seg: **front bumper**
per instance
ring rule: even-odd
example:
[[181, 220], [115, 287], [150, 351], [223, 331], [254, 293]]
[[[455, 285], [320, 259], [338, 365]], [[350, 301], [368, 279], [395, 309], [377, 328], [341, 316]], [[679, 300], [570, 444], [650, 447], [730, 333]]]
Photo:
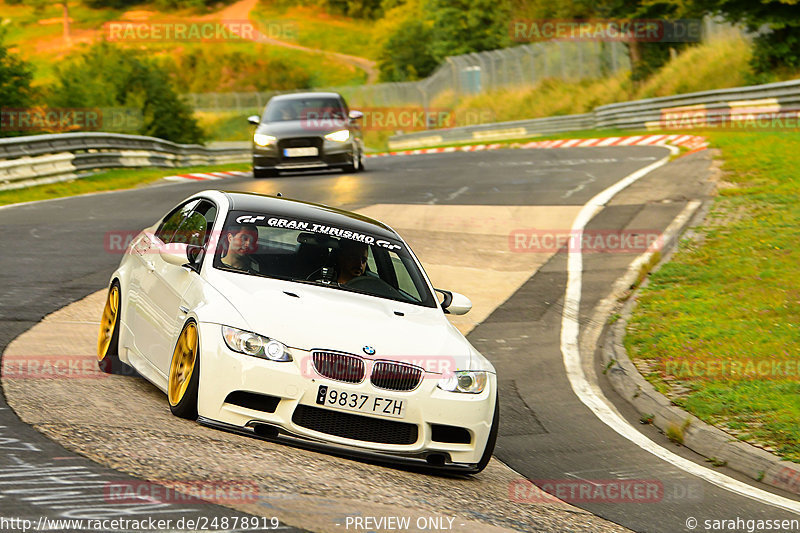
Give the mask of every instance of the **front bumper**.
[[278, 141], [265, 147], [253, 145], [253, 168], [259, 170], [277, 170], [281, 171], [304, 170], [310, 170], [322, 168], [341, 168], [351, 165], [356, 147], [353, 139], [343, 143], [316, 138], [303, 142], [290, 143], [295, 145], [299, 144], [317, 147], [319, 155], [304, 157], [286, 157], [283, 152], [284, 146], [292, 141], [292, 139]]
[[[290, 348], [293, 362], [274, 362], [233, 352], [223, 342], [219, 324], [202, 323], [200, 327], [201, 345], [198, 411], [202, 424], [341, 454], [411, 465], [431, 466], [455, 472], [470, 473], [481, 459], [491, 429], [497, 386], [495, 374], [491, 374], [486, 389], [478, 395], [447, 392], [437, 388], [438, 378], [436, 374], [426, 373], [420, 385], [413, 391], [388, 391], [376, 388], [366, 378], [362, 383], [352, 384], [333, 380], [317, 375], [310, 362], [310, 352]], [[333, 420], [345, 413], [359, 420], [348, 418], [366, 426], [374, 425], [383, 427], [392, 422], [416, 426], [415, 437], [411, 443], [391, 444], [360, 439], [364, 432], [358, 432], [359, 438], [348, 438], [346, 429], [337, 427], [335, 433], [312, 429], [294, 416], [298, 406], [305, 406], [300, 411], [311, 409], [328, 412]], [[405, 400], [405, 417], [398, 419], [326, 408], [315, 404], [319, 385], [325, 385], [353, 393], [362, 393]], [[267, 409], [246, 407], [229, 402], [231, 392], [258, 393], [275, 401]], [[434, 439], [434, 427], [460, 427], [469, 434], [469, 442], [441, 442]]]

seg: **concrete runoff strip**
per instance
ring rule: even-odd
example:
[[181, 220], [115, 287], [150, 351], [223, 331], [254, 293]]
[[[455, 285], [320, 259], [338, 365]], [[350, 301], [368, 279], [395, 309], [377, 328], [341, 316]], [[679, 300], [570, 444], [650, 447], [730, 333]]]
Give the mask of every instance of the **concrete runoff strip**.
[[[105, 375], [96, 370], [95, 342], [106, 291], [100, 291], [49, 316], [10, 344], [4, 355], [4, 386], [8, 403], [24, 421], [62, 445], [100, 463], [147, 480], [168, 484], [173, 480], [214, 480], [255, 484], [255, 499], [213, 502], [260, 516], [276, 516], [285, 523], [323, 532], [344, 532], [347, 517], [412, 516], [412, 524], [424, 517], [454, 518], [454, 531], [622, 531], [626, 529], [560, 501], [538, 489], [496, 459], [482, 473], [470, 478], [452, 478], [420, 474], [333, 456], [210, 429], [170, 415], [165, 395], [141, 378]], [[517, 227], [569, 228], [579, 206], [535, 206], [498, 209], [490, 206], [371, 205], [359, 211], [396, 225], [418, 255], [437, 285], [473, 296], [473, 313], [452, 320], [465, 333], [507, 299], [551, 254], [512, 254], [509, 250], [508, 232]], [[440, 248], [446, 245], [464, 254], [442, 254]], [[423, 228], [436, 230], [426, 237]], [[411, 501], [415, 511], [405, 511]]]
[[[42, 322], [12, 342], [4, 354], [4, 388], [9, 403], [21, 419], [60, 444], [99, 463], [141, 478], [166, 485], [194, 480], [251, 487], [246, 493], [213, 502], [258, 516], [277, 516], [282, 522], [322, 532], [344, 532], [347, 517], [410, 517], [411, 523], [433, 517], [453, 518], [453, 531], [621, 531], [626, 529], [562, 502], [538, 490], [528, 489], [522, 497], [514, 496], [516, 488], [527, 481], [495, 459], [482, 474], [468, 478], [454, 478], [420, 474], [342, 458], [210, 429], [170, 415], [165, 395], [142, 378], [102, 374], [97, 368], [94, 350], [105, 293], [103, 289], [46, 317]], [[422, 530], [411, 526], [407, 531]]]

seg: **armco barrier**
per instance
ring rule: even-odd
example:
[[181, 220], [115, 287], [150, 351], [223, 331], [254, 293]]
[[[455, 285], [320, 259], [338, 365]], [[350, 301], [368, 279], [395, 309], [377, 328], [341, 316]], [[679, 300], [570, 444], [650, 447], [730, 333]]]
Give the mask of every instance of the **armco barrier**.
[[[671, 109], [683, 114], [691, 113], [702, 117], [745, 109], [760, 109], [778, 112], [785, 110], [796, 112], [800, 106], [800, 79], [785, 82], [701, 92], [612, 104], [595, 108], [591, 113], [543, 118], [436, 130], [429, 130], [393, 136], [389, 139], [389, 150], [411, 149], [440, 144], [462, 143], [485, 140], [490, 141], [516, 139], [586, 129], [670, 129], [669, 124], [664, 124], [664, 118]], [[673, 133], [682, 133], [676, 129]]]
[[151, 137], [105, 133], [64, 133], [0, 139], [0, 188], [15, 188], [35, 184], [36, 180], [45, 179], [52, 181], [74, 177], [79, 172], [98, 169], [133, 167], [163, 167], [167, 168], [222, 164], [248, 161], [251, 156], [250, 148], [209, 148], [198, 145], [182, 145]]

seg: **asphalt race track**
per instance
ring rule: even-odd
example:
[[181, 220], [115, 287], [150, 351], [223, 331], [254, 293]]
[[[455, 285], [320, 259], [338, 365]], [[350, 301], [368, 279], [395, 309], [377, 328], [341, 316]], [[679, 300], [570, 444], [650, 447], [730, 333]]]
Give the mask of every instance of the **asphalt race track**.
[[[496, 365], [501, 386], [501, 427], [495, 457], [537, 484], [564, 487], [581, 480], [596, 484], [611, 480], [657, 484], [661, 491], [653, 498], [580, 498], [569, 503], [635, 531], [705, 531], [703, 520], [798, 519], [798, 515], [720, 488], [655, 457], [624, 438], [601, 421], [574, 394], [565, 372], [560, 342], [568, 254], [534, 247], [530, 239], [515, 241], [512, 235], [529, 235], [537, 229], [569, 231], [573, 216], [590, 198], [630, 174], [670, 154], [659, 146], [540, 150], [506, 150], [368, 159], [368, 172], [359, 175], [311, 174], [263, 180], [240, 178], [211, 182], [162, 183], [138, 189], [0, 208], [0, 352], [47, 315], [104, 288], [120, 256], [107, 251], [107, 232], [137, 230], [153, 222], [181, 199], [204, 188], [265, 192], [395, 218], [389, 222], [417, 248], [416, 242], [436, 243], [449, 257], [433, 250], [419, 256], [434, 280], [452, 280], [447, 287], [475, 297], [476, 309], [457, 325], [468, 334], [470, 341]], [[201, 502], [178, 503], [128, 502], [123, 506], [108, 499], [107, 482], [133, 478], [65, 449], [20, 421], [3, 397], [0, 411], [0, 515], [32, 518], [118, 516], [123, 509], [128, 517], [246, 516], [240, 511]], [[663, 230], [689, 201], [707, 194], [708, 153], [699, 151], [657, 169], [617, 195], [586, 227], [601, 234], [613, 230], [656, 232]], [[590, 323], [593, 310], [639, 252], [585, 254], [579, 323], [583, 328]], [[510, 516], [499, 526], [522, 531], [576, 530], [571, 524], [517, 522]], [[640, 427], [651, 440], [705, 467], [703, 459], [671, 443], [650, 426]], [[637, 424], [638, 416], [604, 384], [602, 369], [596, 369], [605, 393], [627, 419]], [[498, 491], [518, 506], [537, 503], [507, 486]], [[421, 473], [410, 473], [434, 489], [441, 478]], [[70, 435], [71, 443], [80, 438], [90, 448], [97, 435]], [[394, 469], [369, 464], [388, 480]], [[552, 218], [548, 226], [539, 226], [541, 213]], [[46, 433], [59, 442], [57, 424]], [[292, 522], [304, 529], [319, 530], [317, 525]], [[152, 463], [159, 463], [160, 450], [154, 446]], [[701, 522], [695, 529], [686, 526], [690, 517]], [[319, 485], [327, 484], [325, 472], [320, 472]], [[506, 249], [490, 248], [505, 239]], [[734, 472], [715, 469], [740, 480]], [[160, 431], [172, 421], [160, 420]]]

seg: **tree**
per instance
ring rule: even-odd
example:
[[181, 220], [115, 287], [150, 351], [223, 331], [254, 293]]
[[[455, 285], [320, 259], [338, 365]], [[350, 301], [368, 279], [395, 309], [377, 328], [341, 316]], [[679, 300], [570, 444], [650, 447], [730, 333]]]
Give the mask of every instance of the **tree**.
[[[34, 100], [35, 95], [31, 85], [33, 77], [33, 71], [30, 65], [15, 54], [9, 52], [5, 42], [5, 30], [0, 27], [0, 113], [5, 110], [25, 108], [29, 107]], [[0, 129], [0, 136], [5, 136], [18, 134], [7, 129], [4, 124]]]
[[357, 18], [363, 18], [376, 19], [380, 17], [383, 13], [381, 0], [326, 0], [326, 4], [329, 10], [341, 14]]
[[378, 64], [381, 72], [381, 81], [390, 81], [394, 82], [411, 81], [426, 77], [431, 74], [438, 65], [438, 61], [432, 55], [429, 46], [433, 39], [433, 32], [429, 24], [419, 20], [407, 20], [397, 28], [396, 32], [389, 37], [380, 53]]
[[[702, 10], [691, 0], [661, 0], [657, 1], [647, 0], [605, 0], [597, 4], [598, 16], [603, 17], [630, 20], [659, 21], [666, 22], [684, 19], [697, 19], [703, 16]], [[688, 45], [688, 42], [655, 42], [632, 40], [627, 43], [631, 61], [631, 79], [634, 83], [641, 82], [661, 68], [670, 59], [670, 49], [681, 49]]]
[[429, 19], [432, 23], [433, 39], [430, 50], [436, 60], [441, 61], [448, 56], [503, 48], [511, 44], [509, 25], [511, 21], [511, 5], [509, 0], [427, 0], [427, 9]]
[[693, 0], [696, 6], [706, 12], [723, 16], [727, 21], [744, 24], [750, 31], [759, 32], [754, 41], [754, 52], [750, 63], [755, 73], [760, 77], [767, 79], [778, 69], [800, 69], [800, 0], [761, 0], [757, 2], [750, 0]]
[[384, 0], [384, 8], [388, 10], [385, 20], [378, 23], [386, 36], [377, 43], [381, 50], [379, 58], [381, 77], [384, 81], [407, 81], [427, 76], [448, 56], [502, 48], [513, 43], [510, 36], [511, 8], [510, 0], [408, 0], [400, 4], [395, 0]]
[[57, 81], [48, 99], [51, 107], [76, 108], [96, 107], [101, 108], [120, 108], [140, 111], [143, 119], [134, 131], [127, 132], [157, 137], [181, 143], [195, 143], [203, 141], [203, 134], [194, 117], [191, 107], [182, 100], [175, 90], [167, 70], [151, 60], [140, 58], [138, 51], [126, 49], [107, 43], [100, 43], [91, 47], [77, 58], [56, 70]]
[[[702, 16], [702, 9], [692, 0], [569, 0], [562, 2], [553, 2], [546, 0], [514, 0], [515, 15], [522, 18], [541, 19], [553, 18], [580, 21], [586, 20], [655, 21], [669, 22], [681, 19], [698, 18]], [[647, 42], [632, 40], [626, 43], [629, 51], [631, 62], [631, 78], [634, 83], [644, 80], [665, 64], [670, 59], [670, 50], [685, 47], [687, 42]]]

